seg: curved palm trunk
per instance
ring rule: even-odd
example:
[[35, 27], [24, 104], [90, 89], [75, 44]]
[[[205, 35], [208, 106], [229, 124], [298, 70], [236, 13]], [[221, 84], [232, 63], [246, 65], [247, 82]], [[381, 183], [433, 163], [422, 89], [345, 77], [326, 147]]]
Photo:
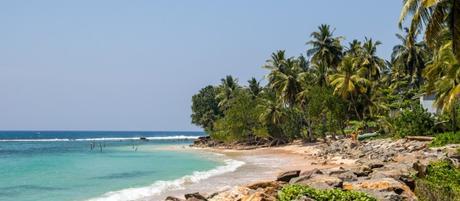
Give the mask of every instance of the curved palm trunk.
[[350, 94], [351, 100], [351, 102], [353, 106], [355, 113], [359, 120], [361, 121], [362, 119], [360, 116], [356, 106], [356, 103], [353, 97], [353, 94]]

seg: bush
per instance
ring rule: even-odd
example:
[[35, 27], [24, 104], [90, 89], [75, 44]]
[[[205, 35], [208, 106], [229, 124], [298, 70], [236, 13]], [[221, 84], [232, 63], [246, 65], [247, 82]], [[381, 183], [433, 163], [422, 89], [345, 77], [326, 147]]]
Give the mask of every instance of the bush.
[[437, 134], [434, 139], [431, 143], [430, 146], [432, 147], [436, 147], [443, 146], [449, 144], [460, 144], [460, 133], [447, 132], [445, 133]]
[[397, 136], [402, 137], [413, 135], [431, 135], [433, 132], [434, 123], [434, 119], [430, 113], [429, 113], [417, 103], [412, 109], [406, 109], [401, 112], [396, 118], [393, 122], [395, 131]]
[[311, 198], [317, 201], [376, 201], [376, 199], [369, 196], [364, 193], [360, 192], [350, 191], [345, 191], [338, 189], [321, 190], [312, 188], [307, 186], [297, 185], [290, 185], [286, 186], [280, 191], [278, 196], [280, 201], [290, 201], [298, 199], [303, 196]]
[[419, 199], [419, 200], [424, 201], [438, 200], [449, 201], [460, 201], [460, 170], [455, 168], [453, 165], [446, 161], [438, 161], [430, 164], [427, 168], [426, 176], [423, 178], [418, 178], [416, 181], [416, 187], [415, 192]]

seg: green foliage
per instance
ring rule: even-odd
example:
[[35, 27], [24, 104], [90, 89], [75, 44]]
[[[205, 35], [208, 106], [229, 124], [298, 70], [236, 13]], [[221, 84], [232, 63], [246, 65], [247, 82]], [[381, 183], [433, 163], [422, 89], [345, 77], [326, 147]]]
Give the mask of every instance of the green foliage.
[[214, 129], [211, 133], [211, 137], [227, 142], [240, 141], [244, 140], [248, 140], [254, 137], [268, 137], [268, 132], [264, 125], [259, 121], [259, 117], [262, 111], [258, 106], [257, 99], [253, 99], [252, 95], [246, 90], [239, 90], [234, 93], [234, 96], [229, 102], [227, 110], [224, 113], [224, 117], [216, 121]]
[[213, 129], [214, 122], [218, 119], [223, 115], [222, 111], [218, 108], [218, 102], [216, 98], [217, 93], [217, 89], [212, 86], [207, 86], [201, 89], [198, 94], [194, 95], [192, 98], [192, 116], [191, 114], [192, 121], [195, 125], [202, 126], [205, 130], [210, 131]]
[[428, 135], [432, 134], [432, 130], [434, 126], [434, 119], [430, 113], [429, 113], [417, 103], [412, 109], [406, 109], [401, 112], [396, 118], [393, 123], [395, 128], [396, 134], [397, 136], [401, 137], [413, 135]]
[[438, 147], [443, 146], [449, 144], [460, 144], [460, 133], [447, 132], [445, 133], [437, 134], [434, 139], [430, 144], [431, 147]]
[[430, 164], [427, 168], [426, 176], [423, 178], [418, 178], [416, 182], [416, 187], [415, 192], [419, 199], [419, 200], [424, 201], [438, 200], [449, 201], [460, 201], [460, 170], [455, 168], [454, 166], [447, 161], [438, 161]]
[[320, 136], [324, 136], [328, 133], [336, 133], [344, 128], [345, 128], [345, 123], [347, 119], [347, 112], [346, 103], [339, 97], [334, 95], [332, 89], [324, 87], [315, 86], [310, 89], [308, 95], [309, 103], [307, 107], [308, 116], [312, 122], [314, 132]]
[[[439, 38], [439, 46], [430, 49], [423, 41], [417, 42], [413, 31], [405, 36], [397, 34], [402, 43], [394, 47], [391, 61], [386, 61], [378, 56], [377, 50], [381, 42], [368, 38], [363, 41], [353, 40], [346, 49], [341, 45], [343, 37], [334, 36], [334, 32], [329, 25], [321, 25], [311, 36], [306, 56], [290, 57], [282, 50], [274, 52], [263, 67], [269, 71], [265, 77], [267, 82], [263, 87], [256, 78], [249, 79], [248, 86], [240, 86], [237, 79], [227, 75], [218, 86], [207, 86], [192, 98], [192, 123], [204, 128], [213, 138], [228, 142], [263, 140], [272, 144], [284, 143], [296, 139], [306, 139], [314, 141], [316, 137], [334, 136], [338, 133], [344, 134], [359, 130], [365, 133], [379, 132], [379, 137], [402, 137], [410, 135], [430, 135], [437, 132], [455, 131], [460, 129], [460, 110], [458, 98], [460, 93], [460, 85], [458, 81], [460, 66], [454, 56], [452, 39], [444, 36]], [[433, 117], [420, 106], [417, 97], [421, 94], [436, 94], [436, 106], [444, 112], [436, 118], [436, 125]], [[449, 143], [458, 143], [458, 136], [451, 134], [439, 135], [432, 146], [439, 146]]]
[[360, 192], [350, 191], [345, 191], [338, 189], [332, 189], [324, 190], [314, 189], [310, 187], [306, 186], [298, 185], [287, 185], [280, 191], [278, 196], [280, 201], [292, 201], [298, 199], [303, 196], [313, 199], [317, 201], [376, 201], [376, 199], [369, 196], [364, 193]]

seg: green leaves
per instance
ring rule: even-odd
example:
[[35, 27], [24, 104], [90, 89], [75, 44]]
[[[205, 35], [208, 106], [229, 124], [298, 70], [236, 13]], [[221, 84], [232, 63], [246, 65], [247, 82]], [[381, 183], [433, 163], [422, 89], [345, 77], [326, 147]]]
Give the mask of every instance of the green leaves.
[[198, 94], [194, 95], [192, 98], [192, 116], [191, 114], [192, 121], [195, 125], [202, 126], [206, 130], [212, 130], [214, 122], [223, 115], [222, 111], [218, 108], [218, 102], [216, 98], [217, 93], [217, 89], [212, 86], [207, 86], [200, 90]]
[[412, 109], [406, 109], [401, 112], [396, 118], [394, 122], [396, 133], [399, 137], [403, 137], [411, 135], [429, 135], [433, 133], [434, 121], [433, 116], [424, 109], [417, 103]]
[[300, 198], [304, 196], [311, 198], [317, 201], [377, 201], [376, 199], [365, 194], [366, 193], [351, 191], [345, 191], [338, 189], [332, 189], [324, 190], [314, 189], [310, 187], [301, 185], [287, 185], [280, 191], [278, 196], [280, 201], [292, 201]]
[[426, 170], [426, 176], [423, 178], [418, 178], [416, 181], [416, 187], [415, 192], [419, 199], [423, 201], [428, 200], [460, 200], [460, 170], [454, 167], [450, 162], [446, 161], [438, 161], [429, 164]]

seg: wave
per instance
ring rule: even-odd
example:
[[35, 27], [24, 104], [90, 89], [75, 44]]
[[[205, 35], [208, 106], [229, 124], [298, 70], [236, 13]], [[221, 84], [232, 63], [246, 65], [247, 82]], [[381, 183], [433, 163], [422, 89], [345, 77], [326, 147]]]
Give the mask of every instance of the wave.
[[[141, 137], [126, 137], [124, 138], [92, 138], [72, 139], [59, 138], [49, 139], [0, 139], [0, 142], [52, 142], [73, 141], [122, 141], [137, 140], [141, 140]], [[196, 139], [202, 136], [190, 136], [181, 135], [177, 136], [171, 136], [151, 137], [142, 137], [143, 139], [150, 140], [192, 140]]]
[[244, 162], [230, 159], [226, 159], [224, 165], [208, 171], [195, 171], [193, 174], [185, 176], [176, 180], [166, 181], [158, 181], [149, 186], [136, 188], [131, 188], [125, 189], [118, 191], [109, 192], [100, 197], [87, 200], [89, 201], [128, 201], [137, 200], [151, 196], [157, 195], [166, 191], [167, 190], [174, 190], [183, 189], [186, 184], [198, 183], [198, 182], [214, 176], [220, 175], [226, 173], [236, 171], [240, 167], [246, 163]]

